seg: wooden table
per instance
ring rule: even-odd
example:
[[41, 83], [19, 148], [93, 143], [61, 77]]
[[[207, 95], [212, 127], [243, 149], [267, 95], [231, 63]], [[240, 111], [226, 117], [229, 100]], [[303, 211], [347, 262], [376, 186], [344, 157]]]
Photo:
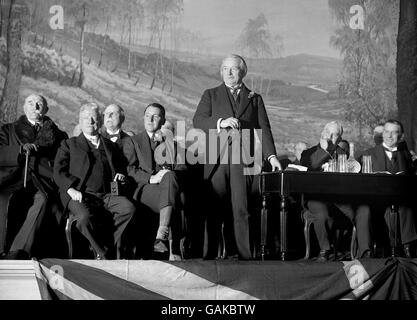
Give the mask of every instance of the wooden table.
[[261, 255], [263, 260], [265, 254], [267, 222], [267, 197], [272, 194], [277, 194], [281, 197], [280, 208], [280, 244], [281, 260], [285, 260], [285, 256], [287, 251], [287, 206], [288, 196], [293, 193], [338, 196], [342, 195], [349, 196], [364, 196], [389, 198], [392, 203], [409, 198], [416, 197], [417, 193], [417, 176], [395, 175], [379, 173], [370, 174], [350, 173], [312, 172], [288, 171], [275, 171], [277, 172], [263, 173], [260, 174], [260, 191], [262, 198], [261, 227]]

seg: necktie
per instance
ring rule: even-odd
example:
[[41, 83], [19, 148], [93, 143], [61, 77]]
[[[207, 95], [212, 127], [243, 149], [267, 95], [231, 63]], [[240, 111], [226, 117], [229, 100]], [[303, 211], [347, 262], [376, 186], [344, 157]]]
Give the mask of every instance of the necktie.
[[159, 141], [158, 140], [155, 134], [154, 132], [151, 138], [151, 147], [153, 151], [155, 150], [157, 146]]
[[238, 87], [234, 88], [231, 88], [231, 92], [235, 101], [237, 102], [235, 103], [239, 103], [238, 100], [239, 97], [238, 92], [240, 88]]
[[34, 128], [36, 132], [39, 132], [41, 127], [39, 123], [35, 123]]

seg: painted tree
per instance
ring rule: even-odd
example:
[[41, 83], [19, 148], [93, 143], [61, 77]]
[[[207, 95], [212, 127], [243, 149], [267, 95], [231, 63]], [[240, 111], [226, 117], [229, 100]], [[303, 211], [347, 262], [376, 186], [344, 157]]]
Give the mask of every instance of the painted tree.
[[85, 35], [86, 27], [89, 22], [93, 21], [96, 16], [98, 12], [96, 9], [100, 4], [100, 0], [73, 0], [69, 1], [64, 1], [64, 9], [66, 14], [72, 21], [74, 27], [79, 29], [79, 68], [80, 74], [79, 72], [78, 86], [82, 87], [84, 79], [84, 57], [85, 39]]
[[134, 38], [134, 34], [131, 32], [135, 30], [135, 25], [143, 23], [144, 15], [144, 10], [143, 6], [142, 1], [138, 0], [125, 0], [118, 5], [118, 9], [116, 15], [119, 21], [122, 21], [120, 32], [119, 50], [117, 60], [114, 68], [111, 72], [115, 72], [118, 68], [120, 64], [122, 56], [123, 45], [124, 39], [127, 32], [128, 41], [127, 45], [128, 51], [128, 62], [127, 69], [128, 77], [130, 78], [132, 71], [132, 47]]
[[269, 30], [268, 22], [264, 14], [260, 13], [256, 18], [248, 20], [241, 34], [238, 39], [238, 47], [242, 50], [245, 55], [252, 58], [267, 57], [272, 55], [271, 47], [270, 46], [271, 34]]
[[[248, 20], [237, 41], [238, 48], [248, 57], [256, 59], [264, 59], [272, 57], [273, 53], [271, 46], [274, 42], [275, 50], [281, 50], [283, 47], [282, 39], [279, 34], [272, 36], [270, 31], [268, 22], [266, 16], [261, 12], [256, 18]], [[261, 74], [259, 82], [259, 91], [262, 92], [264, 79]], [[252, 89], [255, 89], [254, 84], [254, 78], [252, 75]], [[268, 69], [263, 69], [262, 72], [266, 73]], [[268, 88], [270, 87], [270, 78]]]
[[[395, 103], [396, 97], [395, 74], [395, 52], [396, 30], [395, 20], [397, 15], [396, 7], [397, 1], [393, 0], [380, 1], [376, 0], [329, 0], [328, 3], [332, 14], [340, 26], [332, 37], [330, 42], [335, 48], [339, 49], [343, 57], [343, 85], [346, 89], [345, 110], [345, 116], [347, 120], [359, 126], [359, 137], [362, 138], [364, 131], [371, 132], [375, 126], [387, 118], [393, 116], [396, 112]], [[364, 21], [363, 28], [351, 28], [352, 15], [349, 9], [354, 5], [360, 5], [364, 12]]]
[[103, 0], [100, 7], [96, 10], [100, 10], [105, 22], [105, 25], [103, 37], [103, 42], [100, 48], [100, 53], [97, 65], [99, 69], [102, 65], [104, 52], [106, 45], [106, 41], [107, 41], [111, 26], [111, 20], [112, 14], [114, 7], [114, 2], [113, 2], [109, 0]]
[[158, 53], [155, 59], [153, 78], [151, 82], [150, 89], [153, 89], [156, 80], [158, 76], [158, 72], [159, 70], [161, 75], [160, 77], [162, 81], [165, 81], [165, 76], [163, 60], [162, 43], [164, 38], [164, 34], [171, 20], [180, 15], [183, 11], [184, 5], [182, 0], [146, 0], [145, 5], [146, 11], [149, 18], [149, 23], [148, 28], [151, 34], [150, 39], [149, 46], [151, 46], [154, 39], [156, 39], [157, 43]]
[[5, 123], [10, 122], [15, 120], [17, 116], [18, 99], [22, 73], [22, 64], [23, 56], [21, 44], [22, 35], [26, 26], [24, 24], [27, 20], [28, 10], [24, 1], [20, 0], [11, 0], [10, 3], [7, 24], [7, 34], [6, 38], [7, 46], [7, 68], [4, 86], [0, 102], [0, 122]]
[[405, 131], [405, 138], [410, 149], [417, 150], [417, 61], [417, 2], [413, 0], [400, 0], [400, 12], [397, 48], [397, 98], [399, 119], [402, 121]]

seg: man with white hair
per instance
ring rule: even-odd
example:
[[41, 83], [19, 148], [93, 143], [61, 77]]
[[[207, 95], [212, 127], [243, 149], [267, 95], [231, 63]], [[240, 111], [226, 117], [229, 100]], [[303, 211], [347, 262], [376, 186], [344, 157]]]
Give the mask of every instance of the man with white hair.
[[293, 163], [297, 165], [300, 165], [301, 155], [303, 151], [307, 149], [307, 144], [304, 142], [300, 141], [296, 143], [294, 149], [295, 159]]
[[[48, 108], [46, 99], [42, 96], [35, 94], [31, 94], [26, 98], [23, 108], [25, 113], [17, 121], [3, 125], [0, 130], [0, 253], [8, 250], [10, 243], [4, 244], [6, 232], [9, 242], [13, 241], [6, 259], [23, 259], [28, 258], [37, 253], [32, 252], [33, 247], [36, 240], [49, 203], [53, 200], [56, 187], [52, 179], [52, 164], [58, 147], [61, 141], [67, 138], [67, 134], [59, 129], [52, 119], [47, 116]], [[27, 204], [31, 204], [29, 209]]]
[[122, 126], [125, 120], [125, 114], [124, 109], [120, 106], [116, 104], [110, 104], [105, 108], [104, 113], [104, 120], [103, 127], [101, 131], [101, 135], [106, 138], [117, 144], [121, 151], [123, 147], [122, 141], [124, 138], [130, 136], [122, 130]]
[[[193, 119], [194, 127], [203, 130], [210, 138], [210, 130], [217, 130], [218, 134], [236, 133], [243, 138], [242, 130], [251, 134], [248, 143], [241, 142], [241, 147], [253, 152], [256, 140], [255, 135], [257, 129], [261, 130], [262, 146], [262, 159], [270, 162], [272, 170], [278, 169], [283, 170], [277, 157], [270, 125], [262, 97], [245, 86], [243, 80], [247, 73], [247, 66], [245, 61], [241, 56], [233, 54], [226, 57], [222, 62], [220, 72], [223, 82], [219, 86], [205, 91], [202, 96]], [[239, 258], [244, 260], [252, 258], [250, 232], [248, 195], [252, 189], [255, 175], [244, 175], [245, 165], [242, 160], [238, 163], [232, 161], [232, 144], [220, 147], [228, 153], [228, 163], [220, 163], [220, 156], [217, 150], [209, 150], [204, 170], [204, 177], [208, 182], [211, 188], [211, 203], [213, 207], [207, 217], [208, 233], [208, 245], [204, 258], [213, 258], [217, 255], [218, 242], [222, 221], [226, 232], [225, 237], [230, 239], [230, 242], [226, 241], [226, 247], [230, 244], [228, 255], [233, 257], [237, 254]], [[217, 159], [217, 163], [208, 163], [213, 156], [212, 152]]]
[[[99, 134], [102, 123], [99, 107], [94, 103], [89, 103], [81, 106], [79, 114], [79, 122], [82, 132], [77, 136], [63, 141], [57, 153], [54, 166], [54, 179], [59, 188], [62, 204], [75, 218], [77, 227], [84, 236], [88, 239], [97, 259], [107, 259], [115, 256], [113, 249], [121, 249], [121, 239], [124, 231], [136, 210], [134, 205], [124, 196], [112, 194], [110, 186], [112, 181], [124, 181], [126, 168], [123, 156], [114, 143]], [[99, 230], [103, 232], [99, 238]], [[99, 227], [105, 224], [105, 229]], [[120, 257], [120, 252], [116, 255]]]
[[[329, 212], [341, 212], [351, 220], [355, 225], [357, 229], [357, 233], [359, 257], [370, 257], [371, 253], [370, 220], [370, 214], [368, 210], [362, 210], [364, 207], [359, 200], [354, 203], [350, 198], [348, 204], [345, 198], [339, 199], [334, 197], [330, 198], [326, 196], [311, 195], [307, 202], [307, 206], [314, 218], [314, 228], [319, 242], [320, 250], [318, 261], [323, 262], [328, 260], [330, 249], [329, 235], [332, 230], [333, 218]], [[319, 144], [304, 151], [301, 156], [301, 164], [312, 171], [323, 171], [323, 165], [331, 159], [337, 159], [338, 155], [346, 154], [346, 150], [342, 149], [338, 143], [342, 140], [343, 130], [342, 126], [338, 121], [333, 121], [326, 124], [322, 132]]]

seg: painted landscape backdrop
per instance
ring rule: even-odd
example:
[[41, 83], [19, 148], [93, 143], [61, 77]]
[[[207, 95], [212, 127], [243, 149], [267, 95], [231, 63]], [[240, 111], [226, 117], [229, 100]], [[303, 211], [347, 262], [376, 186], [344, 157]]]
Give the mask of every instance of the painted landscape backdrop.
[[[262, 95], [265, 100], [276, 144], [279, 154], [291, 154], [297, 141], [306, 141], [310, 146], [317, 143], [324, 123], [339, 119], [345, 126], [345, 138], [358, 144], [360, 149], [372, 145], [372, 128], [383, 120], [396, 115], [396, 43], [399, 9], [399, 1], [393, 0], [102, 0], [33, 0], [29, 1], [19, 0], [27, 10], [20, 14], [24, 22], [22, 40], [23, 66], [19, 92], [18, 114], [22, 113], [23, 99], [32, 92], [40, 93], [47, 98], [50, 108], [49, 115], [71, 135], [78, 120], [78, 111], [81, 104], [93, 101], [104, 107], [111, 103], [120, 104], [127, 112], [125, 128], [137, 133], [143, 129], [142, 118], [144, 107], [151, 102], [158, 102], [165, 106], [169, 120], [185, 120], [188, 126], [192, 126], [192, 118], [203, 91], [220, 83], [219, 68], [222, 58], [229, 53], [239, 53], [247, 59], [249, 70], [245, 82], [248, 87]], [[10, 15], [10, 0], [1, 0], [0, 57], [0, 91], [4, 84], [8, 67], [6, 38]], [[55, 4], [63, 7], [63, 28], [54, 29], [60, 24], [59, 9], [53, 9]]]

